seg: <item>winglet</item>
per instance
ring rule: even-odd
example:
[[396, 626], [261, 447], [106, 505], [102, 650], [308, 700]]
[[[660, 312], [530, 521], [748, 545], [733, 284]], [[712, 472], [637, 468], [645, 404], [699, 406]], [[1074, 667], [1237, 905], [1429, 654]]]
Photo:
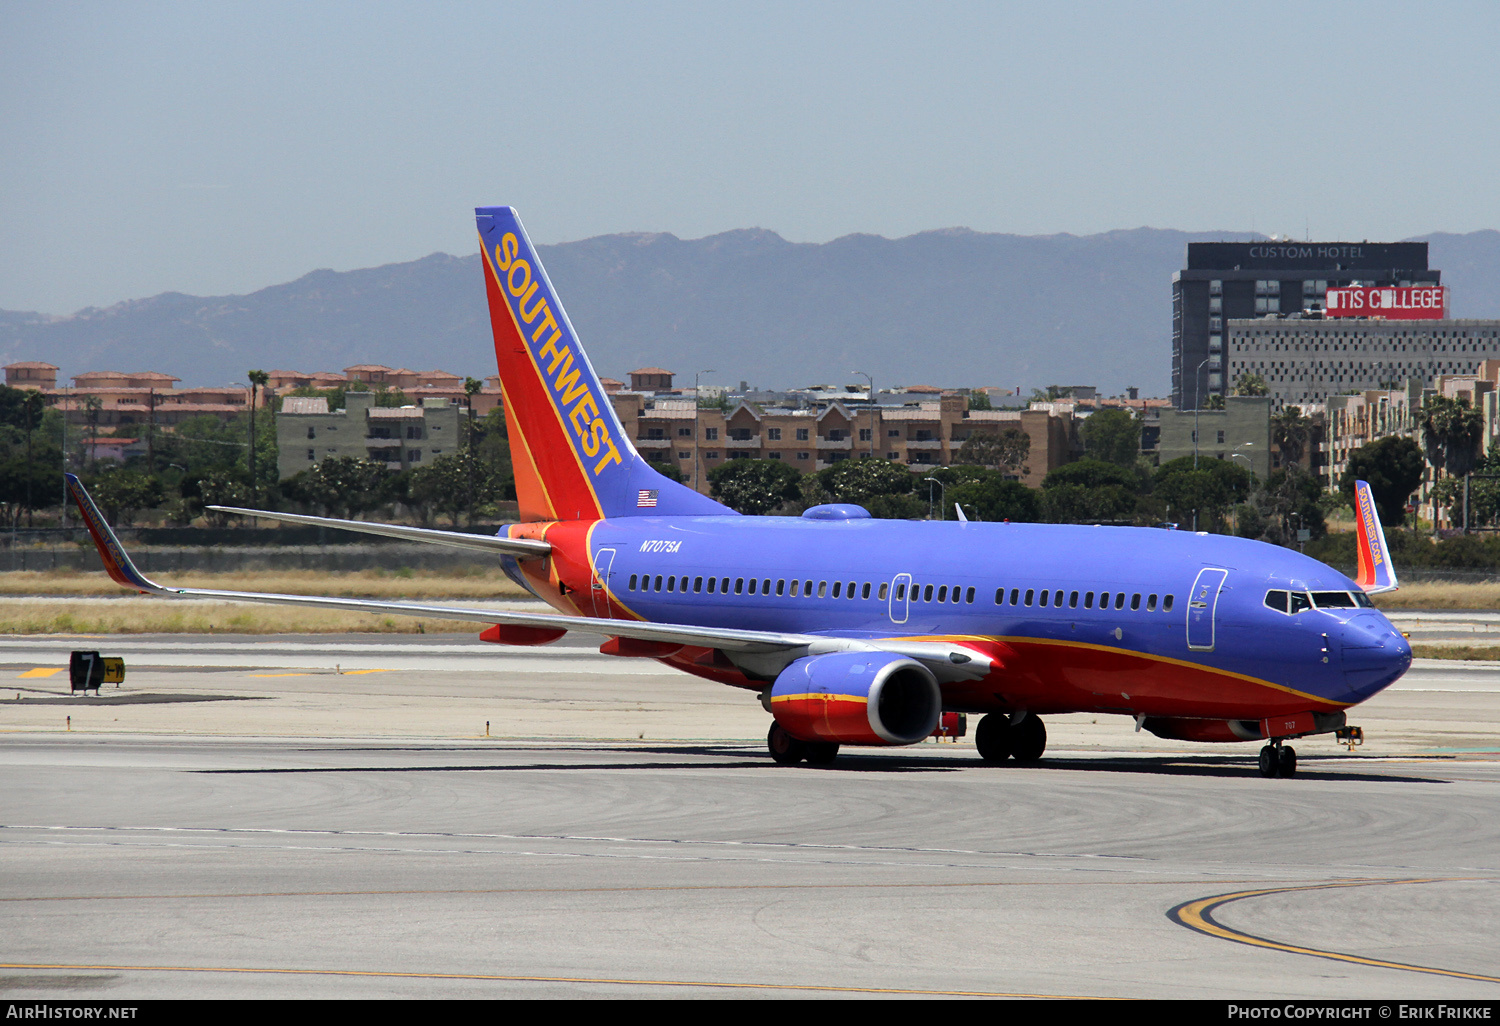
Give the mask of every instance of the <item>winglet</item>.
[[1396, 590], [1399, 586], [1370, 485], [1364, 481], [1355, 481], [1355, 514], [1357, 534], [1358, 574], [1356, 582], [1366, 593], [1375, 594]]
[[77, 476], [68, 472], [66, 478], [68, 491], [95, 543], [107, 572], [112, 579], [123, 586], [147, 593], [162, 593], [167, 591], [147, 578], [137, 569]]

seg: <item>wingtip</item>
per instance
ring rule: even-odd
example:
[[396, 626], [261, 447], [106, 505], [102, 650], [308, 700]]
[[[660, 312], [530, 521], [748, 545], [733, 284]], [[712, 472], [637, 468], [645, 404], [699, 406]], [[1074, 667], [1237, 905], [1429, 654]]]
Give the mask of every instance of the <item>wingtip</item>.
[[164, 591], [137, 569], [78, 477], [72, 474], [66, 474], [70, 493], [86, 528], [95, 544], [107, 573], [117, 584], [146, 593], [158, 593]]

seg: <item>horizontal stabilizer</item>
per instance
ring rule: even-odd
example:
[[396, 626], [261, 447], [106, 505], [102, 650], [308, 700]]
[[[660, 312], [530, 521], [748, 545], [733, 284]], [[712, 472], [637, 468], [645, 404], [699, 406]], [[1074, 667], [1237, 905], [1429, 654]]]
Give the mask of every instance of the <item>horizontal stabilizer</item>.
[[403, 540], [476, 550], [511, 554], [519, 558], [540, 558], [550, 553], [551, 545], [544, 541], [430, 529], [409, 526], [372, 523], [224, 506], [210, 505], [207, 509], [290, 523], [333, 528]]

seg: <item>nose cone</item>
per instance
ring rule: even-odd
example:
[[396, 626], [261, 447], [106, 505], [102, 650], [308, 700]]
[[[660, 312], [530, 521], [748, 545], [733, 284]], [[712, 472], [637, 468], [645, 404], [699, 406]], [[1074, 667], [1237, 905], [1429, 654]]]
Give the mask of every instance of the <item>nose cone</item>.
[[1358, 701], [1368, 698], [1400, 678], [1410, 668], [1412, 657], [1409, 642], [1379, 613], [1367, 612], [1356, 615], [1342, 625], [1339, 634], [1346, 685]]

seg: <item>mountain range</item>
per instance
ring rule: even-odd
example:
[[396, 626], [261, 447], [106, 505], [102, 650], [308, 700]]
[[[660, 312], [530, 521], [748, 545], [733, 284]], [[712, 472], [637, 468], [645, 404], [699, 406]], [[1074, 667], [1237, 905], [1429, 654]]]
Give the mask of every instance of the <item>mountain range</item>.
[[[681, 385], [702, 369], [705, 383], [781, 388], [862, 381], [853, 371], [871, 373], [879, 385], [1041, 387], [1047, 384], [1093, 384], [1109, 395], [1136, 384], [1149, 396], [1169, 392], [1171, 274], [1183, 266], [1186, 242], [1260, 238], [1248, 233], [1196, 233], [1144, 228], [1091, 235], [1016, 236], [957, 229], [924, 232], [900, 239], [855, 234], [820, 244], [788, 242], [772, 231], [746, 228], [690, 241], [669, 234], [623, 233], [538, 248], [559, 296], [600, 374], [625, 380], [629, 369], [655, 365], [676, 371]], [[345, 272], [322, 270], [245, 295], [206, 297], [169, 293], [61, 316], [0, 310], [0, 363], [42, 359], [60, 366], [62, 379], [85, 370], [165, 371], [189, 386], [244, 381], [247, 368], [336, 371], [361, 362], [486, 377], [495, 372], [479, 258], [433, 254], [419, 260]], [[1430, 265], [1442, 270], [1456, 318], [1500, 318], [1500, 231], [1419, 236], [1430, 244]]]

